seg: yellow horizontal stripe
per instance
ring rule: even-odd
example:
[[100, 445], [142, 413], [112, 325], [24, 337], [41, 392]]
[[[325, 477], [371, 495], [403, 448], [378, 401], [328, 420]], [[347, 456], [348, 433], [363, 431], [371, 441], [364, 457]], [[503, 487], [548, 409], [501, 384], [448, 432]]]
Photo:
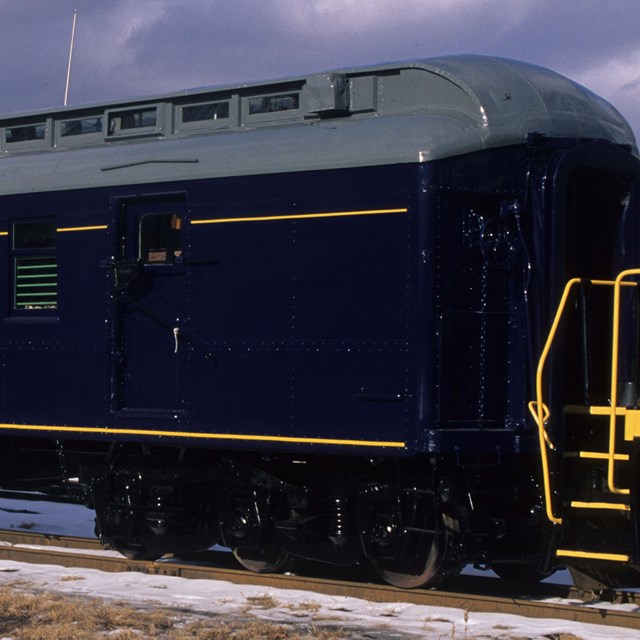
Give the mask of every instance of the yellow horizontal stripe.
[[600, 502], [587, 502], [573, 501], [570, 506], [574, 508], [595, 509], [604, 509], [617, 510], [630, 511], [630, 506], [625, 504], [621, 504]]
[[58, 232], [71, 232], [84, 231], [101, 230], [105, 230], [109, 227], [106, 225], [95, 225], [93, 226], [74, 227], [58, 228], [55, 230]]
[[[84, 231], [101, 230], [105, 230], [109, 227], [106, 225], [93, 225], [95, 226], [71, 227], [57, 228], [56, 231], [59, 232], [75, 232]], [[10, 232], [6, 231], [0, 231], [0, 236], [8, 236]]]
[[619, 562], [628, 562], [630, 558], [628, 555], [620, 554], [614, 554], [594, 552], [588, 552], [572, 550], [566, 550], [558, 549], [556, 552], [556, 556], [561, 557], [566, 557], [581, 558], [599, 560], [605, 560]]
[[60, 432], [113, 435], [141, 435], [163, 437], [178, 437], [194, 439], [217, 440], [231, 440], [287, 443], [374, 447], [383, 447], [404, 448], [406, 443], [397, 441], [380, 441], [315, 438], [301, 438], [282, 436], [274, 436], [239, 434], [224, 434], [134, 429], [63, 426], [0, 424], [0, 429], [6, 430]]
[[366, 215], [375, 215], [401, 213], [408, 213], [408, 208], [399, 208], [395, 209], [383, 209], [354, 211], [332, 212], [304, 214], [294, 214], [256, 217], [224, 218], [192, 220], [191, 225], [206, 224], [232, 223], [241, 222], [253, 222], [285, 220], [339, 217], [344, 217]]

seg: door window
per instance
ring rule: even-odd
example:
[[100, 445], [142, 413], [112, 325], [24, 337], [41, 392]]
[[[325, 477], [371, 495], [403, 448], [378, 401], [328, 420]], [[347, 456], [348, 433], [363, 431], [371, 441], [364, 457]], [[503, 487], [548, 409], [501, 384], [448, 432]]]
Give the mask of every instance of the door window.
[[182, 256], [181, 233], [182, 220], [176, 213], [153, 213], [144, 215], [139, 220], [139, 230], [138, 257], [146, 264], [172, 264]]

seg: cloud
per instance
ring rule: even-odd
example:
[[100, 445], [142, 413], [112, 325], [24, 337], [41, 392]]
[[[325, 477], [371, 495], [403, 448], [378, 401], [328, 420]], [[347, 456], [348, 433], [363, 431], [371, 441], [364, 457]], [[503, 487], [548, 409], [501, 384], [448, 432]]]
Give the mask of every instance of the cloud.
[[98, 80], [108, 87], [115, 84], [135, 70], [139, 70], [144, 64], [144, 60], [140, 60], [138, 39], [142, 36], [152, 31], [165, 20], [167, 14], [175, 3], [167, 0], [147, 0], [143, 3], [129, 0], [113, 0], [107, 5], [101, 4], [97, 9], [90, 4], [79, 12], [76, 43], [75, 68], [76, 75], [93, 80]]
[[500, 26], [521, 21], [533, 8], [530, 3], [523, 1], [504, 2], [503, 0], [431, 0], [427, 3], [423, 0], [373, 0], [366, 2], [359, 0], [314, 0], [302, 3], [290, 0], [281, 0], [277, 3], [283, 12], [298, 26], [312, 30], [333, 25], [348, 26], [363, 32], [384, 30], [399, 24], [410, 24], [419, 21], [425, 25], [434, 24], [443, 20], [448, 22], [468, 13], [492, 13], [497, 9], [501, 19], [496, 23]]
[[575, 72], [573, 78], [605, 98], [615, 106], [622, 114], [628, 118], [637, 135], [640, 133], [640, 114], [638, 110], [640, 103], [640, 47], [632, 51], [627, 52], [622, 56], [597, 61], [593, 64]]
[[623, 56], [604, 60], [579, 72], [575, 79], [584, 84], [591, 87], [598, 87], [602, 92], [620, 99], [625, 98], [632, 98], [640, 103], [640, 48], [634, 51], [628, 52]]

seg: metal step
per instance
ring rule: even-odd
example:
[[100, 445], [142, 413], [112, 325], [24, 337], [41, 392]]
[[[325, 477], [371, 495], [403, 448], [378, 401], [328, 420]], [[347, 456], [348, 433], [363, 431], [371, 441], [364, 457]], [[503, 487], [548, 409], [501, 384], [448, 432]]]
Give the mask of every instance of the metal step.
[[613, 553], [598, 552], [574, 549], [556, 549], [556, 557], [565, 558], [571, 558], [597, 560], [626, 563], [630, 561], [630, 556], [625, 554]]
[[610, 510], [630, 511], [630, 505], [623, 503], [600, 502], [576, 501], [572, 501], [569, 507], [576, 509]]
[[[563, 454], [565, 458], [576, 458], [592, 460], [598, 460], [607, 461], [609, 458], [609, 454], [605, 452], [581, 451], [570, 451]], [[622, 454], [616, 453], [614, 456], [614, 460], [618, 462], [628, 462], [631, 457], [627, 454]]]

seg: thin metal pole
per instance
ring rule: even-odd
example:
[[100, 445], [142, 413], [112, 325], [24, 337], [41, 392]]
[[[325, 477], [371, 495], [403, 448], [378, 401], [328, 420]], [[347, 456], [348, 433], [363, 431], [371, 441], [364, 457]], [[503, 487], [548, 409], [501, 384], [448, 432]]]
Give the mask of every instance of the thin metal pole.
[[73, 18], [71, 40], [70, 45], [68, 63], [66, 82], [64, 100], [64, 106], [67, 106], [69, 89], [71, 69], [73, 50], [75, 37], [76, 25], [78, 11], [76, 8], [74, 11]]

